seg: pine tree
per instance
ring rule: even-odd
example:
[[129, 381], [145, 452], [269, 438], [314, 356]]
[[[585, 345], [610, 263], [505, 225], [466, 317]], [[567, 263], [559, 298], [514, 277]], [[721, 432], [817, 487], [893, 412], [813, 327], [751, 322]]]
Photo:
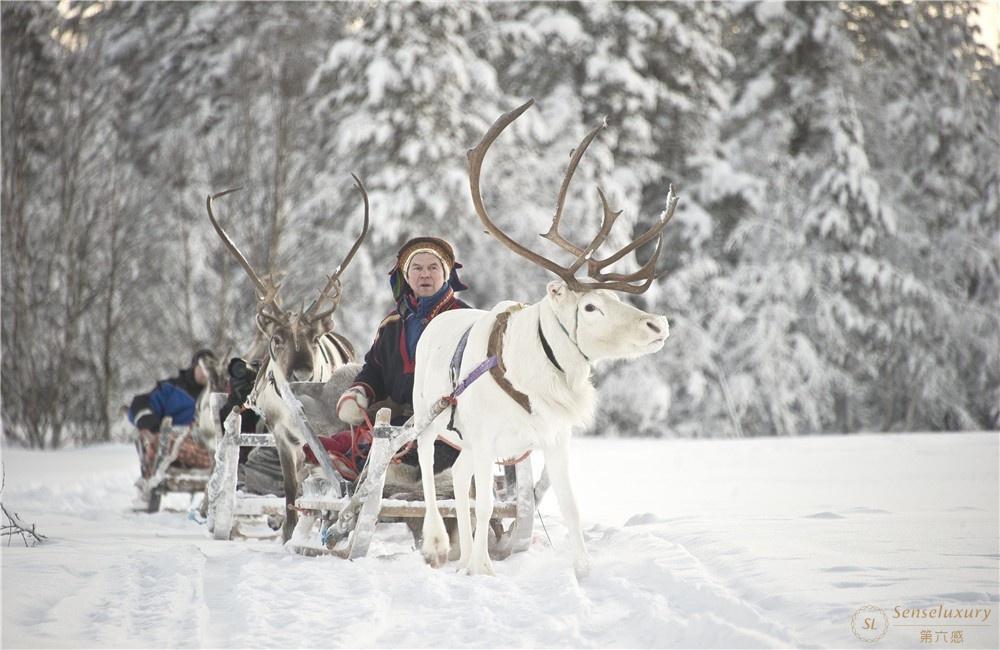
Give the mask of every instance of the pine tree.
[[867, 108], [884, 116], [884, 127], [872, 132], [880, 138], [875, 147], [886, 184], [893, 184], [901, 235], [884, 254], [906, 271], [894, 284], [896, 310], [889, 323], [894, 344], [883, 374], [883, 428], [995, 428], [1000, 411], [1000, 341], [996, 339], [999, 263], [995, 254], [1000, 223], [1000, 175], [1000, 143], [997, 133], [1000, 78], [995, 60], [977, 40], [969, 18], [978, 10], [976, 3], [919, 3], [852, 7], [863, 52], [876, 74]]
[[[498, 29], [504, 36], [499, 56], [500, 84], [514, 94], [538, 96], [548, 128], [535, 136], [534, 148], [557, 152], [554, 162], [531, 175], [550, 186], [547, 196], [538, 183], [529, 194], [551, 211], [560, 173], [583, 134], [606, 117], [607, 125], [594, 140], [573, 181], [563, 230], [583, 241], [599, 227], [600, 210], [593, 187], [597, 184], [606, 192], [615, 210], [624, 210], [602, 254], [607, 254], [642, 233], [662, 213], [669, 183], [678, 187], [684, 196], [674, 223], [668, 226], [661, 266], [675, 272], [669, 281], [658, 283], [638, 300], [645, 308], [667, 311], [675, 326], [675, 335], [688, 336], [685, 327], [695, 322], [686, 305], [678, 310], [669, 297], [690, 290], [683, 282], [683, 264], [702, 266], [705, 261], [687, 251], [685, 241], [706, 226], [706, 216], [695, 189], [700, 179], [700, 157], [705, 148], [712, 150], [716, 132], [712, 121], [722, 93], [722, 75], [731, 58], [721, 45], [720, 32], [725, 9], [708, 5], [688, 6], [666, 3], [515, 3], [497, 9]], [[604, 404], [595, 431], [662, 435], [664, 421], [683, 421], [695, 412], [701, 427], [709, 418], [680, 390], [681, 400], [673, 399], [672, 377], [684, 374], [679, 370], [698, 362], [681, 350], [675, 357], [640, 360], [627, 367], [613, 367], [599, 372]], [[619, 263], [622, 268], [635, 268], [653, 252], [650, 245]], [[635, 378], [640, 375], [648, 389], [641, 395], [634, 391]], [[545, 210], [536, 210], [538, 227], [545, 228]]]
[[[885, 231], [892, 212], [882, 209], [877, 182], [869, 173], [861, 125], [851, 111], [857, 73], [840, 8], [826, 3], [782, 5], [764, 3], [740, 7], [728, 29], [730, 50], [749, 54], [738, 58], [733, 100], [724, 117], [722, 156], [711, 165], [715, 176], [730, 180], [730, 192], [720, 192], [712, 208], [721, 218], [714, 240], [732, 266], [725, 272], [734, 282], [738, 321], [719, 331], [732, 339], [721, 343], [724, 365], [744, 389], [736, 391], [737, 408], [750, 432], [793, 433], [830, 427], [837, 400], [851, 392], [864, 377], [865, 353], [856, 346], [868, 336], [876, 317], [864, 303], [869, 296], [856, 288], [849, 274], [855, 254], [874, 243], [874, 234]], [[841, 417], [840, 429], [850, 425]], [[720, 312], [728, 321], [731, 310]]]
[[[368, 343], [378, 318], [390, 309], [391, 301], [386, 275], [394, 260], [396, 248], [408, 238], [421, 235], [443, 236], [457, 246], [460, 258], [479, 260], [465, 272], [472, 289], [464, 297], [475, 304], [492, 304], [496, 299], [494, 283], [502, 282], [503, 274], [492, 272], [488, 259], [504, 255], [499, 246], [482, 235], [469, 198], [466, 150], [474, 145], [497, 115], [514, 105], [500, 100], [495, 71], [469, 44], [475, 38], [490, 38], [491, 22], [487, 6], [476, 4], [407, 4], [404, 11], [394, 3], [376, 3], [353, 21], [344, 37], [333, 44], [308, 84], [318, 125], [315, 135], [316, 185], [331, 189], [314, 197], [330, 214], [341, 215], [336, 233], [345, 242], [358, 227], [349, 215], [359, 214], [358, 194], [350, 188], [349, 172], [362, 177], [372, 201], [373, 229], [353, 266], [342, 309], [353, 339]], [[488, 163], [483, 185], [489, 190], [495, 176]]]

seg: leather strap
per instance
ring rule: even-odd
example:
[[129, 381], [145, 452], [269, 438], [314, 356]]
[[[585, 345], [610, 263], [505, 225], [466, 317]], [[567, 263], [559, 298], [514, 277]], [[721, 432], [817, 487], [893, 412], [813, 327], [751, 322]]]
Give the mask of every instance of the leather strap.
[[555, 357], [554, 353], [542, 331], [541, 322], [539, 319], [538, 329], [538, 333], [541, 344], [546, 355], [556, 369], [565, 374], [565, 372]]
[[488, 342], [487, 355], [497, 359], [496, 365], [489, 370], [491, 376], [500, 388], [527, 412], [531, 415], [532, 411], [529, 396], [515, 389], [506, 376], [506, 369], [502, 355], [502, 344], [510, 316], [516, 311], [521, 309], [522, 305], [515, 305], [498, 315], [490, 334]]

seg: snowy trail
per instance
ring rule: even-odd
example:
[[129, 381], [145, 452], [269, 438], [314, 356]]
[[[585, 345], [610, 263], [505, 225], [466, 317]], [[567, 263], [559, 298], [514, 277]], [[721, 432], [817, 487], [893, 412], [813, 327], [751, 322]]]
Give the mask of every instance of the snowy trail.
[[[964, 647], [996, 647], [999, 564], [997, 434], [952, 434], [729, 441], [576, 440], [574, 472], [593, 562], [593, 575], [578, 584], [566, 555], [565, 534], [554, 499], [547, 498], [542, 509], [554, 549], [538, 524], [530, 551], [496, 564], [497, 578], [465, 577], [424, 566], [402, 525], [382, 526], [372, 547], [377, 556], [353, 562], [288, 555], [272, 540], [215, 542], [202, 527], [175, 511], [147, 515], [129, 512], [135, 453], [123, 445], [50, 453], [3, 449], [8, 482], [2, 500], [52, 539], [38, 548], [3, 547], [3, 647], [770, 647], [920, 647], [919, 627], [891, 627], [887, 637], [874, 646], [855, 638], [849, 621], [861, 605], [921, 607], [961, 603], [995, 610], [989, 626], [963, 627]], [[630, 468], [615, 481], [605, 477], [608, 467]]]

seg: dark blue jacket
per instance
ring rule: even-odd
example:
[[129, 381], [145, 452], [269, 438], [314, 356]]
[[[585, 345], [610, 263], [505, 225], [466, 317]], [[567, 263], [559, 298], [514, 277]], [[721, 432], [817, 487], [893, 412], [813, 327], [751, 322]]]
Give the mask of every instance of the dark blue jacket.
[[[440, 313], [454, 309], [470, 308], [468, 304], [455, 297], [453, 289], [446, 286], [447, 290], [434, 297], [432, 304], [422, 305], [404, 295], [396, 310], [380, 323], [375, 339], [364, 360], [364, 364], [353, 385], [364, 390], [370, 405], [388, 398], [412, 413], [412, 394], [414, 383], [414, 348], [427, 323]], [[443, 442], [437, 440], [434, 444], [434, 474], [453, 466], [458, 454], [455, 449]], [[419, 469], [418, 450], [414, 447], [400, 459], [403, 463]], [[392, 418], [392, 425], [402, 425], [409, 415], [404, 413]], [[418, 328], [414, 334], [413, 330], [407, 331], [407, 323]]]
[[417, 340], [427, 323], [437, 314], [454, 309], [470, 308], [468, 304], [455, 297], [452, 290], [447, 286], [434, 303], [420, 314], [416, 336], [408, 336], [406, 324], [415, 319], [409, 317], [418, 315], [405, 308], [398, 308], [380, 323], [373, 344], [365, 356], [363, 366], [352, 385], [363, 389], [371, 404], [388, 398], [400, 405], [412, 407], [412, 393], [414, 382], [414, 351]]
[[197, 398], [203, 387], [195, 381], [192, 368], [181, 371], [177, 377], [158, 382], [153, 391], [135, 396], [130, 406], [128, 416], [130, 421], [138, 428], [159, 433], [162, 419], [171, 416], [174, 425], [187, 426], [195, 419], [195, 406]]

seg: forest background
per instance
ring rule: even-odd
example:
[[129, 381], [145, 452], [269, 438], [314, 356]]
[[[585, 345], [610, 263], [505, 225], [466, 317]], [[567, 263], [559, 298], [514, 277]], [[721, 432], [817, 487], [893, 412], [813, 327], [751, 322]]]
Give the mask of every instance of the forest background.
[[[2, 401], [4, 437], [10, 443], [49, 448], [107, 440], [121, 434], [121, 405], [186, 364], [193, 350], [206, 345], [227, 356], [244, 353], [253, 336], [254, 297], [249, 280], [222, 247], [205, 214], [206, 194], [242, 185], [218, 204], [219, 217], [258, 271], [283, 275], [286, 305], [313, 299], [360, 229], [361, 203], [349, 173], [363, 178], [372, 201], [372, 231], [346, 275], [336, 328], [364, 351], [391, 304], [387, 275], [399, 243], [419, 233], [445, 236], [458, 247], [469, 303], [485, 308], [503, 299], [535, 302], [549, 278], [485, 235], [470, 202], [465, 154], [499, 114], [534, 96], [537, 103], [495, 144], [483, 176], [485, 199], [502, 226], [541, 253], [560, 254], [536, 235], [546, 229], [570, 152], [588, 130], [608, 118], [573, 181], [565, 224], [578, 240], [589, 240], [599, 223], [598, 184], [623, 214], [608, 246], [619, 246], [659, 216], [671, 182], [681, 198], [660, 259], [665, 276], [633, 303], [669, 316], [672, 334], [663, 352], [629, 363], [597, 368], [600, 412], [588, 435], [699, 437], [1000, 428], [1000, 83], [995, 50], [983, 45], [976, 2], [623, 3], [2, 2]], [[650, 254], [647, 246], [622, 264], [633, 268]]]

